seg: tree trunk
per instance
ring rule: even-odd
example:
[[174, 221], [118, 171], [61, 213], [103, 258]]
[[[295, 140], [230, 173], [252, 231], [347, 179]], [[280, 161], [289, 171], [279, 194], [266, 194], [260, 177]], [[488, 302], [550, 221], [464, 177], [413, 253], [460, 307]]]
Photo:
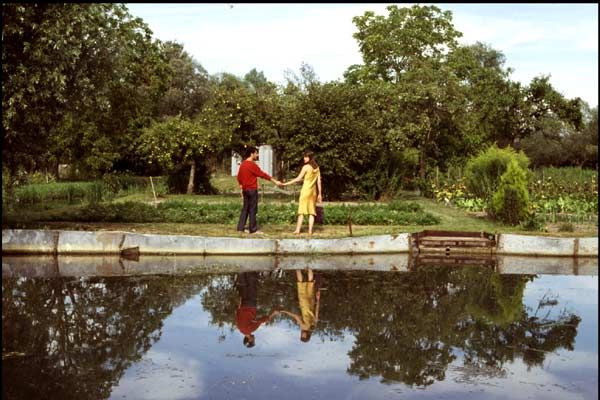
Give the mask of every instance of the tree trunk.
[[194, 187], [195, 170], [196, 164], [195, 160], [193, 160], [189, 163], [191, 164], [190, 171], [190, 176], [187, 188], [187, 192], [185, 192], [189, 195], [193, 193]]

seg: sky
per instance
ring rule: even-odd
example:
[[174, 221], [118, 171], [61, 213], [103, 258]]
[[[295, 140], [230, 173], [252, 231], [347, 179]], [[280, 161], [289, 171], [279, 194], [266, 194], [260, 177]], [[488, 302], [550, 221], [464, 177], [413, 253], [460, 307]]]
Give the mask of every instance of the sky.
[[[341, 79], [348, 66], [363, 63], [357, 42], [352, 35], [357, 30], [351, 19], [369, 10], [386, 17], [388, 3], [260, 4], [212, 3], [158, 4], [127, 3], [127, 7], [133, 16], [142, 18], [149, 26], [156, 39], [176, 41], [211, 74], [226, 72], [242, 77], [253, 68], [263, 72], [270, 81], [280, 84], [285, 82], [286, 71], [298, 74], [302, 62], [311, 65], [321, 83]], [[505, 66], [513, 69], [510, 79], [528, 85], [535, 76], [549, 75], [552, 86], [569, 99], [579, 97], [593, 107], [598, 105], [598, 4], [585, 3], [499, 4], [467, 4], [443, 3], [434, 5], [443, 10], [451, 10], [454, 28], [463, 33], [458, 43], [465, 44], [484, 43], [505, 54]], [[397, 3], [399, 7], [411, 5], [406, 3]]]

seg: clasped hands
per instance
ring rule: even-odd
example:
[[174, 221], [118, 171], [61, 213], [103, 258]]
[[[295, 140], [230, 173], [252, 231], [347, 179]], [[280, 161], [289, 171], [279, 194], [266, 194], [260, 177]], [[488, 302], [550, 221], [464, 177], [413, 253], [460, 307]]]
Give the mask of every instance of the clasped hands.
[[281, 188], [285, 186], [286, 185], [282, 182], [278, 180], [274, 179], [272, 181], [279, 187]]

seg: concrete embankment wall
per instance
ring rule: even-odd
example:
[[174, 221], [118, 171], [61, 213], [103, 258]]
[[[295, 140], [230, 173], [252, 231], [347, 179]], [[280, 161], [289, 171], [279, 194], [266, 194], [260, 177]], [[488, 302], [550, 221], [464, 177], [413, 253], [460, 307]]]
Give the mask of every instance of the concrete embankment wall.
[[[235, 256], [217, 255], [175, 256], [147, 255], [135, 260], [124, 259], [117, 255], [80, 256], [74, 255], [6, 255], [2, 257], [2, 277], [75, 277], [98, 276], [125, 276], [155, 274], [171, 274], [176, 275], [201, 273], [205, 272], [234, 273], [246, 271], [261, 271], [292, 270], [308, 268], [315, 270], [366, 270], [395, 273], [409, 272], [412, 267], [409, 253], [403, 254], [339, 255], [304, 256], [300, 255], [257, 255]], [[501, 274], [538, 274], [598, 276], [598, 258], [498, 256], [494, 256], [497, 263], [496, 271]]]
[[[385, 235], [331, 239], [268, 239], [141, 234], [125, 232], [104, 232], [33, 230], [8, 229], [2, 231], [2, 254], [52, 254], [69, 255], [120, 254], [124, 250], [137, 248], [140, 255], [269, 255], [320, 254], [367, 254], [408, 253], [410, 248], [410, 235], [406, 233], [394, 235]], [[497, 239], [497, 246], [493, 253], [501, 255], [594, 257], [598, 256], [598, 237], [578, 238], [557, 238], [509, 234], [498, 234]]]

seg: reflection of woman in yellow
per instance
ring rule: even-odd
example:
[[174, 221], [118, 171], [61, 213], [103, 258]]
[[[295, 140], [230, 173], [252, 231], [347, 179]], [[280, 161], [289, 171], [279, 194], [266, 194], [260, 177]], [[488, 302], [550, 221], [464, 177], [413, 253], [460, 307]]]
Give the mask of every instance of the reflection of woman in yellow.
[[303, 181], [303, 185], [300, 194], [299, 201], [297, 225], [294, 234], [299, 235], [303, 221], [304, 215], [308, 215], [308, 233], [311, 237], [313, 229], [316, 212], [316, 203], [322, 201], [322, 197], [321, 178], [319, 166], [314, 159], [313, 153], [309, 151], [304, 151], [304, 165], [297, 177], [287, 182], [283, 183], [284, 186]]
[[312, 269], [307, 269], [307, 280], [303, 281], [303, 276], [301, 270], [296, 270], [298, 297], [301, 315], [299, 315], [283, 310], [281, 312], [290, 316], [297, 322], [300, 327], [301, 332], [300, 336], [300, 340], [304, 342], [309, 342], [310, 338], [318, 320], [320, 296], [320, 289], [315, 281]]

